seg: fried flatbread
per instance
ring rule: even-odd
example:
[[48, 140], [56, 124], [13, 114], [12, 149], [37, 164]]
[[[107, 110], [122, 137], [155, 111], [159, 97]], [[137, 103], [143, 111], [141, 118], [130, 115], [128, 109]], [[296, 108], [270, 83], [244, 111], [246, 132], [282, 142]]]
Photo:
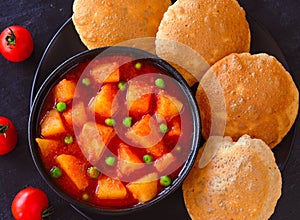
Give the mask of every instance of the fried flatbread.
[[164, 13], [171, 4], [171, 0], [154, 0], [150, 1], [146, 0], [75, 0], [73, 4], [73, 14], [72, 19], [76, 29], [82, 41], [86, 46], [89, 49], [97, 48], [103, 46], [112, 46], [131, 39], [147, 37], [155, 37], [159, 25]]
[[[250, 32], [248, 23], [245, 16], [245, 12], [236, 0], [177, 0], [173, 5], [169, 7], [167, 11], [164, 15], [159, 27], [157, 34], [156, 45], [156, 54], [168, 61], [172, 62], [185, 69], [182, 74], [190, 85], [200, 80], [202, 76], [201, 72], [211, 65], [225, 56], [231, 53], [249, 52], [250, 46]], [[199, 54], [192, 57], [191, 50]], [[189, 73], [195, 77], [188, 76]], [[194, 65], [197, 60], [198, 64]]]
[[230, 136], [235, 141], [244, 134], [248, 134], [252, 137], [258, 138], [263, 140], [272, 148], [276, 146], [290, 130], [298, 114], [299, 96], [298, 90], [291, 76], [277, 59], [272, 56], [265, 54], [260, 54], [252, 55], [248, 53], [232, 54], [219, 61], [210, 68], [203, 77], [197, 90], [196, 97], [200, 110], [202, 125], [202, 134], [206, 139], [211, 135]]
[[248, 219], [255, 220], [268, 219], [273, 213], [278, 200], [280, 198], [282, 185], [281, 174], [275, 162], [274, 155], [268, 146], [261, 139], [252, 139], [247, 135], [243, 135], [237, 142], [233, 142], [230, 137], [221, 137], [211, 136], [209, 139], [210, 144], [204, 146], [204, 151], [208, 148], [212, 148], [211, 152], [216, 152], [213, 154], [208, 154], [209, 158], [203, 159], [209, 161], [204, 167], [200, 168], [203, 164], [201, 164], [203, 149], [198, 155], [195, 163], [191, 171], [183, 183], [183, 191], [184, 201], [189, 214], [193, 220], [210, 219], [222, 220], [235, 219]]

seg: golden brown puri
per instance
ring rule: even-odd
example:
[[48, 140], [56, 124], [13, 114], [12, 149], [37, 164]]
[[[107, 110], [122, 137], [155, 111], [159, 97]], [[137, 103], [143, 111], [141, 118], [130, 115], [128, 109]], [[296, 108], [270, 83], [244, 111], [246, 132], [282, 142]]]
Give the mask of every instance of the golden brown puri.
[[202, 79], [196, 93], [196, 97], [200, 110], [202, 125], [202, 134], [206, 139], [211, 135], [229, 136], [236, 140], [244, 134], [248, 134], [252, 137], [258, 138], [263, 140], [272, 148], [278, 144], [288, 132], [295, 121], [298, 112], [299, 98], [298, 90], [291, 76], [277, 60], [272, 56], [265, 54], [260, 54], [252, 55], [248, 53], [232, 54], [222, 59], [213, 65], [206, 73]]
[[[259, 139], [252, 139], [247, 135], [243, 135], [237, 142], [233, 142], [230, 137], [221, 137], [211, 136], [210, 139], [216, 139], [211, 141], [211, 145], [204, 144], [204, 150], [201, 148], [194, 165], [191, 171], [183, 183], [183, 193], [185, 204], [190, 216], [193, 220], [210, 219], [210, 220], [247, 219], [255, 220], [268, 219], [273, 213], [278, 200], [280, 198], [282, 185], [281, 174], [275, 162], [274, 156], [268, 145]], [[204, 168], [199, 168], [199, 162], [206, 148], [215, 148], [215, 153]]]
[[[167, 11], [164, 15], [159, 27], [156, 37], [156, 51], [159, 56], [167, 60], [189, 69], [190, 61], [192, 60], [190, 56], [185, 54], [187, 50], [182, 50], [182, 44], [196, 52], [203, 58], [199, 62], [211, 65], [225, 56], [231, 53], [249, 52], [250, 46], [250, 32], [248, 23], [245, 16], [245, 12], [236, 0], [177, 0], [173, 5], [169, 7]], [[204, 69], [198, 67], [190, 74], [196, 74]], [[196, 76], [199, 82], [200, 79]], [[189, 76], [189, 80], [192, 78]]]
[[82, 41], [87, 47], [89, 49], [97, 48], [103, 46], [111, 46], [119, 43], [125, 41], [137, 38], [150, 37], [155, 37], [160, 22], [164, 13], [171, 4], [171, 0], [151, 0], [153, 1], [145, 0], [75, 0], [73, 4], [73, 14], [72, 19], [76, 29]]

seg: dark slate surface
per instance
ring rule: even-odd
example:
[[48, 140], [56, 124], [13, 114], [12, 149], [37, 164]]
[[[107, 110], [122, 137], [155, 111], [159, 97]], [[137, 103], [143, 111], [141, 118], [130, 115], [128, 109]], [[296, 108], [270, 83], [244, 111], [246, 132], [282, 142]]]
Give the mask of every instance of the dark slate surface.
[[[6, 26], [15, 24], [22, 25], [28, 28], [33, 35], [35, 46], [34, 52], [30, 59], [21, 63], [10, 63], [0, 56], [0, 114], [10, 118], [16, 125], [19, 135], [19, 139], [16, 149], [9, 154], [0, 157], [0, 220], [13, 220], [10, 209], [11, 202], [18, 191], [27, 186], [39, 187], [45, 191], [55, 209], [55, 213], [50, 219], [57, 220], [64, 220], [70, 218], [77, 220], [85, 219], [50, 189], [39, 175], [32, 161], [27, 142], [27, 121], [29, 113], [29, 100], [32, 80], [39, 61], [47, 45], [60, 26], [71, 16], [71, 12], [73, 0], [1, 0], [0, 5], [0, 28], [1, 32]], [[248, 13], [267, 28], [278, 44], [286, 58], [288, 64], [298, 86], [300, 82], [300, 0], [240, 0], [241, 4]], [[271, 219], [276, 220], [282, 219], [295, 220], [300, 218], [300, 136], [297, 132], [295, 143], [286, 167], [283, 173], [283, 191], [275, 212]], [[169, 213], [169, 217], [175, 219], [179, 216], [183, 219], [188, 219], [187, 214], [176, 214], [186, 211], [182, 208], [170, 207], [167, 199], [163, 204], [168, 210], [162, 210], [157, 206], [158, 213], [154, 215], [147, 211], [139, 215], [146, 219], [154, 218], [162, 219], [163, 211]], [[177, 196], [179, 192], [171, 196], [170, 200]], [[297, 122], [297, 131], [299, 131], [300, 127]], [[102, 218], [98, 219], [116, 219], [118, 218]], [[178, 201], [179, 207], [183, 201]], [[128, 217], [119, 219], [132, 219]]]

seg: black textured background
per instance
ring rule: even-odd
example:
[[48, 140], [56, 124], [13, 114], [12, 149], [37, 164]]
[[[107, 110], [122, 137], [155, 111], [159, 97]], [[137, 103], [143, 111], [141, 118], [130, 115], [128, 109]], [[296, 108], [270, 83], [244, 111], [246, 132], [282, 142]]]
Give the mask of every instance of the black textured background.
[[[54, 193], [46, 184], [39, 175], [31, 159], [27, 142], [27, 123], [29, 112], [29, 100], [32, 80], [39, 61], [47, 45], [60, 26], [71, 16], [73, 0], [0, 0], [0, 32], [7, 26], [16, 24], [25, 26], [29, 29], [33, 36], [35, 44], [34, 52], [30, 59], [20, 63], [10, 63], [0, 56], [0, 114], [9, 118], [14, 122], [17, 128], [19, 136], [18, 144], [14, 151], [9, 154], [4, 156], [0, 156], [0, 220], [9, 220], [13, 219], [10, 209], [11, 203], [16, 193], [23, 188], [27, 186], [33, 186], [43, 189], [47, 194], [51, 203], [55, 209], [55, 214], [50, 218], [54, 220], [64, 220], [70, 218], [74, 220], [85, 219], [71, 207]], [[246, 12], [256, 19], [267, 28], [278, 44], [286, 58], [288, 64], [296, 82], [299, 88], [300, 77], [300, 0], [239, 0], [240, 4], [245, 8]], [[293, 220], [300, 219], [300, 126], [298, 121], [296, 139], [293, 149], [286, 167], [282, 174], [283, 176], [283, 186], [282, 195], [277, 205], [276, 210], [271, 219], [276, 220], [282, 219], [289, 220]], [[165, 205], [169, 210], [157, 210], [170, 214], [166, 215], [159, 213], [155, 214], [155, 219], [162, 219], [162, 216], [167, 216], [174, 219], [178, 219], [177, 214], [185, 210], [175, 207], [169, 207]], [[143, 219], [148, 219], [154, 216], [145, 210]], [[169, 199], [173, 199], [178, 195], [174, 194]], [[103, 216], [101, 219], [108, 219]], [[189, 219], [186, 214], [185, 219]], [[177, 202], [181, 204], [182, 200]], [[164, 203], [168, 203], [167, 199]], [[131, 219], [129, 215], [127, 219]]]

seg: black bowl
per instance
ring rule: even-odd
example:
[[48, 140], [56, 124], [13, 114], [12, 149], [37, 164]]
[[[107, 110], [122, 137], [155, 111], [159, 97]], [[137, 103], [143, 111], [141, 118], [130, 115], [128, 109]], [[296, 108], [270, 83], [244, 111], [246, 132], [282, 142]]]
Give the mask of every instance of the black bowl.
[[[85, 51], [78, 54], [65, 61], [50, 74], [40, 88], [36, 96], [32, 106], [28, 124], [28, 138], [31, 154], [34, 162], [41, 176], [52, 189], [62, 198], [74, 206], [83, 211], [95, 214], [105, 214], [114, 215], [127, 214], [150, 206], [160, 201], [180, 187], [183, 181], [191, 169], [196, 158], [200, 143], [201, 135], [200, 133], [201, 129], [199, 111], [195, 99], [191, 90], [186, 82], [178, 72], [170, 65], [159, 57], [144, 51], [138, 49], [126, 47], [104, 47], [96, 49]], [[192, 144], [191, 149], [186, 159], [178, 176], [172, 184], [156, 196], [155, 198], [148, 202], [143, 204], [138, 204], [131, 207], [116, 209], [100, 208], [77, 200], [69, 195], [56, 185], [46, 169], [44, 167], [35, 138], [38, 137], [39, 131], [39, 124], [42, 108], [47, 97], [52, 88], [63, 78], [66, 73], [77, 65], [91, 60], [99, 55], [104, 56], [122, 55], [126, 56], [130, 56], [137, 59], [147, 59], [177, 81], [181, 90], [188, 101], [188, 105], [191, 111], [192, 125], [193, 125]]]

